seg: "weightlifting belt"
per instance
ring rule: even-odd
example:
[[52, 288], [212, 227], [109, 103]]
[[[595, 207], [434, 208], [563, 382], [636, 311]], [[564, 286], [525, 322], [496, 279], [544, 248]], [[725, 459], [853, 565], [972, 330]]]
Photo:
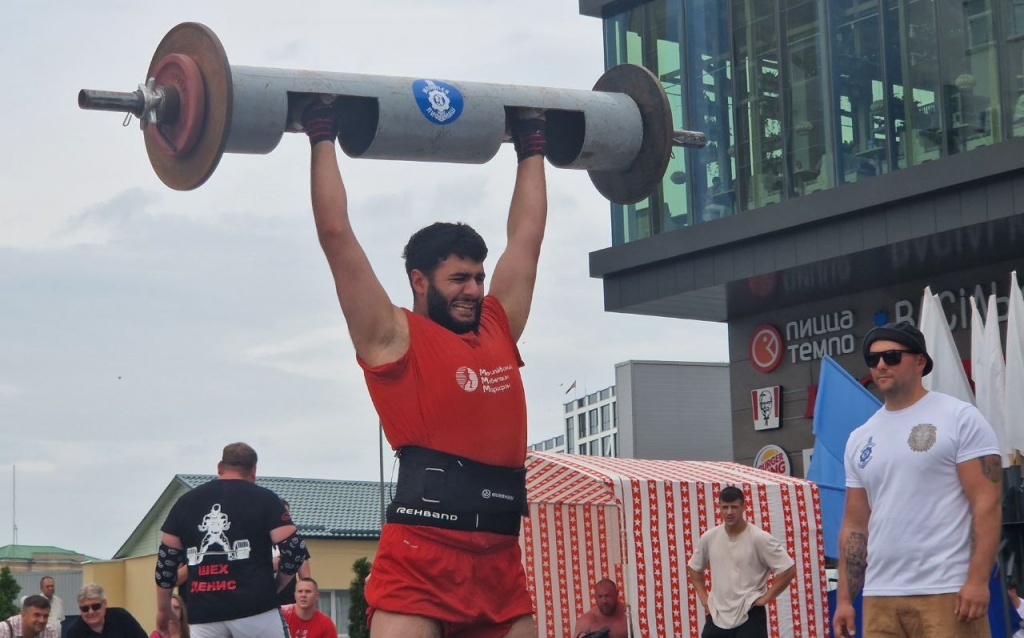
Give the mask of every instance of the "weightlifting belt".
[[518, 537], [522, 517], [528, 513], [525, 482], [525, 468], [510, 468], [486, 464], [443, 452], [415, 446], [407, 446], [399, 449], [397, 455], [400, 461], [398, 480], [394, 497], [387, 509], [387, 522], [468, 531], [485, 531]]

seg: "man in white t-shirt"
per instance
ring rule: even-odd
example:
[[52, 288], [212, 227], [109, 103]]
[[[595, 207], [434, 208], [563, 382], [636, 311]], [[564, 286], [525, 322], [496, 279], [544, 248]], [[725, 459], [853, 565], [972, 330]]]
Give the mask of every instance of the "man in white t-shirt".
[[64, 607], [62, 599], [55, 594], [55, 582], [53, 578], [49, 576], [43, 576], [40, 581], [40, 594], [47, 598], [51, 606], [48, 624], [56, 628], [59, 634], [61, 630], [61, 625], [65, 617]]
[[[706, 612], [705, 624], [701, 634], [702, 638], [768, 638], [766, 605], [788, 587], [795, 574], [795, 563], [775, 537], [746, 521], [744, 515], [744, 494], [738, 487], [728, 486], [720, 491], [718, 503], [722, 523], [702, 534], [688, 563], [689, 578]], [[704, 572], [710, 565], [712, 589], [708, 592], [705, 581]], [[775, 577], [772, 587], [768, 587], [769, 575], [774, 572]]]
[[863, 352], [874, 382], [885, 403], [868, 421], [849, 436], [845, 452], [846, 502], [839, 542], [839, 577], [834, 627], [836, 636], [853, 636], [857, 622], [851, 601], [863, 591], [863, 636], [976, 638], [988, 637], [989, 576], [994, 564], [1000, 536], [1002, 460], [994, 430], [974, 406], [949, 396], [924, 389], [922, 379], [933, 367], [922, 333], [908, 323], [893, 323], [871, 329], [864, 339]]

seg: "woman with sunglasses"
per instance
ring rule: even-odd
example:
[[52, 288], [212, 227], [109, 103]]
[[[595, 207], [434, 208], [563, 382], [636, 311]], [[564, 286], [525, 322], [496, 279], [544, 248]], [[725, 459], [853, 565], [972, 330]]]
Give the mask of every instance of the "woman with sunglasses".
[[87, 638], [93, 636], [103, 636], [109, 638], [147, 638], [146, 633], [136, 619], [126, 609], [115, 607], [108, 607], [103, 588], [97, 584], [91, 583], [84, 586], [78, 594], [78, 605], [81, 616], [69, 627], [66, 638]]
[[[171, 599], [171, 609], [174, 616], [177, 620], [179, 629], [176, 632], [172, 624], [170, 635], [169, 633], [170, 638], [190, 638], [190, 632], [188, 622], [188, 617], [186, 607], [184, 602], [180, 596], [176, 594], [172, 594]], [[158, 631], [154, 631], [150, 634], [150, 638], [164, 638]]]

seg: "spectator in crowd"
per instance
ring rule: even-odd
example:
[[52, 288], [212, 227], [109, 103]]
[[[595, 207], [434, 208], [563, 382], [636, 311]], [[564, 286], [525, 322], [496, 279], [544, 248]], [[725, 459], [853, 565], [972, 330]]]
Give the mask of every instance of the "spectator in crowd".
[[313, 579], [300, 577], [295, 590], [295, 604], [282, 606], [281, 612], [289, 629], [290, 638], [336, 638], [338, 633], [336, 627], [331, 618], [317, 609], [317, 603], [319, 599], [318, 583]]
[[573, 635], [578, 638], [606, 628], [608, 638], [628, 638], [628, 634], [625, 605], [619, 598], [616, 584], [611, 579], [603, 579], [596, 584], [595, 591], [595, 598], [596, 606], [579, 617], [574, 626]]
[[[690, 579], [707, 615], [701, 638], [768, 638], [767, 605], [787, 589], [795, 575], [795, 562], [776, 538], [745, 519], [743, 491], [735, 486], [727, 486], [721, 490], [718, 501], [721, 523], [702, 534], [687, 566]], [[710, 566], [712, 589], [708, 590], [704, 572]], [[770, 587], [768, 581], [773, 572], [774, 580]]]
[[[190, 638], [190, 631], [186, 606], [183, 599], [177, 594], [171, 595], [171, 607], [172, 615], [176, 618], [177, 622], [173, 623], [173, 627], [169, 633], [170, 638]], [[162, 638], [158, 631], [153, 631], [149, 638]]]
[[20, 613], [0, 622], [0, 638], [58, 638], [60, 634], [55, 628], [48, 624], [48, 619], [50, 611], [50, 601], [42, 595], [30, 595], [23, 599]]
[[92, 636], [103, 636], [107, 638], [147, 638], [146, 633], [136, 619], [126, 609], [115, 607], [108, 607], [104, 590], [99, 584], [91, 583], [82, 587], [77, 598], [79, 610], [81, 615], [68, 629], [67, 638], [86, 638]]
[[49, 576], [43, 576], [40, 581], [40, 594], [46, 598], [50, 604], [50, 611], [48, 624], [54, 627], [60, 635], [62, 623], [65, 618], [64, 604], [62, 600], [55, 592], [55, 582], [53, 578]]

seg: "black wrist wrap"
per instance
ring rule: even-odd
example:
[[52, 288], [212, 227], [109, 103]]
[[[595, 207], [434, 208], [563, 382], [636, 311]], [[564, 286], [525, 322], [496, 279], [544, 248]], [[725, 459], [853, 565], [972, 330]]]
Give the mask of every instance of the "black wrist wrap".
[[541, 119], [529, 119], [525, 120], [516, 120], [512, 125], [512, 138], [519, 162], [535, 155], [544, 155], [546, 151], [545, 121]]
[[302, 120], [303, 127], [309, 139], [311, 146], [315, 146], [318, 142], [327, 141], [333, 143], [337, 136], [337, 129], [335, 121], [335, 112], [332, 103], [325, 103], [318, 98], [304, 109]]

